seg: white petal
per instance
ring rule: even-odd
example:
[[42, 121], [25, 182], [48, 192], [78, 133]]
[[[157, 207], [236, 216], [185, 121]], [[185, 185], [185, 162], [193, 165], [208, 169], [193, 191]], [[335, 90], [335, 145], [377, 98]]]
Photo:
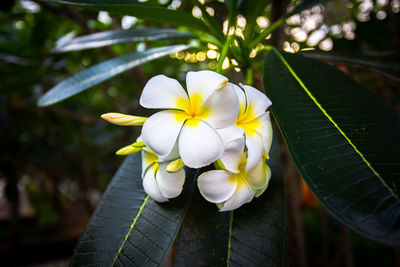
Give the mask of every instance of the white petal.
[[180, 99], [188, 99], [186, 92], [177, 80], [167, 77], [163, 75], [159, 75], [150, 79], [145, 86], [143, 90], [142, 94], [140, 98], [140, 103], [143, 107], [150, 108], [164, 109], [165, 108], [177, 108], [177, 101]]
[[205, 172], [200, 175], [197, 180], [198, 186], [200, 192], [207, 201], [214, 203], [220, 203], [225, 201], [231, 197], [234, 193], [237, 187], [237, 183], [230, 180], [230, 174], [228, 171], [220, 170], [214, 170]]
[[159, 163], [159, 168], [156, 174], [156, 180], [159, 187], [159, 189], [164, 197], [168, 198], [172, 198], [176, 197], [181, 193], [185, 179], [185, 172], [182, 168], [180, 171], [173, 173], [168, 173], [166, 170], [168, 163]]
[[247, 109], [246, 113], [249, 111], [254, 118], [259, 116], [265, 112], [268, 107], [272, 104], [271, 102], [265, 94], [259, 91], [255, 88], [247, 85], [241, 85], [241, 86], [245, 91], [246, 96], [247, 100]]
[[264, 187], [256, 191], [255, 197], [259, 197], [260, 195], [264, 193], [264, 192], [267, 188], [268, 187], [271, 176], [271, 171], [268, 165], [266, 164], [264, 164], [264, 171], [266, 179], [266, 183], [265, 183]]
[[254, 191], [246, 184], [237, 187], [235, 192], [224, 204], [223, 202], [223, 207], [219, 210], [222, 211], [226, 211], [233, 210], [238, 208], [244, 204], [249, 202], [253, 199], [254, 195]]
[[203, 103], [201, 107], [205, 111], [201, 118], [205, 120], [215, 128], [224, 128], [230, 126], [237, 118], [239, 110], [239, 105], [238, 98], [232, 86], [224, 86], [224, 87], [211, 93], [208, 97]]
[[228, 85], [232, 86], [237, 96], [239, 101], [239, 105], [240, 109], [239, 110], [239, 115], [237, 116], [241, 117], [245, 111], [247, 103], [246, 96], [243, 89], [236, 85], [231, 83], [228, 83]]
[[142, 150], [142, 177], [144, 177], [145, 173], [150, 165], [151, 165], [155, 162], [158, 161], [158, 156], [153, 153], [150, 151]]
[[185, 120], [186, 113], [179, 111], [169, 110], [158, 112], [149, 117], [147, 121], [144, 124], [142, 130], [142, 136], [143, 140], [147, 147], [148, 147], [157, 154], [161, 156], [165, 156], [171, 152], [175, 144], [180, 131]]
[[163, 156], [159, 156], [159, 161], [163, 162], [166, 161], [172, 161], [178, 159], [180, 157], [179, 152], [178, 146], [178, 142], [175, 142], [175, 144], [172, 149], [167, 155]]
[[179, 150], [181, 158], [186, 165], [192, 168], [199, 168], [207, 165], [213, 162], [219, 158], [223, 153], [223, 141], [214, 128], [202, 120], [198, 120], [193, 124], [189, 119], [183, 126], [178, 140], [179, 144]]
[[143, 179], [143, 186], [146, 193], [153, 199], [158, 202], [165, 202], [169, 200], [163, 196], [156, 181], [155, 175], [158, 168], [156, 165], [151, 166], [145, 174], [145, 175]]
[[241, 160], [244, 153], [244, 136], [239, 138], [232, 141], [225, 145], [224, 152], [220, 159], [227, 170], [234, 173], [239, 173], [239, 164]]
[[202, 97], [202, 99], [206, 99], [210, 94], [228, 79], [220, 74], [212, 71], [206, 70], [195, 72], [188, 72], [186, 78], [186, 83], [188, 92], [190, 97], [194, 95], [198, 95]]
[[261, 137], [259, 134], [255, 132], [251, 136], [247, 134], [245, 134], [246, 140], [246, 145], [248, 152], [248, 156], [246, 168], [246, 172], [247, 172], [254, 168], [260, 160], [261, 157], [263, 153], [263, 145]]
[[263, 143], [264, 149], [264, 154], [267, 155], [269, 153], [272, 142], [273, 133], [272, 126], [270, 119], [270, 115], [269, 112], [266, 112], [258, 118], [259, 121], [262, 126], [262, 128], [261, 129], [257, 129], [257, 132], [261, 135]]
[[216, 129], [218, 133], [221, 137], [224, 143], [225, 145], [233, 140], [234, 140], [244, 136], [244, 130], [236, 125], [237, 124], [233, 124], [225, 128], [217, 129]]
[[264, 187], [267, 182], [267, 174], [264, 167], [266, 164], [263, 162], [264, 160], [262, 157], [257, 164], [254, 169], [253, 169], [248, 172], [248, 176], [247, 180], [250, 186], [251, 186], [255, 189], [260, 189]]

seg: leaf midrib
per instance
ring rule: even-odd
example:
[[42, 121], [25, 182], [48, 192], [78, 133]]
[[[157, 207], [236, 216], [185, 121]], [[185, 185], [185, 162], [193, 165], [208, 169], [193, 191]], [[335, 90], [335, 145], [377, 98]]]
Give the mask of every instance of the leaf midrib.
[[114, 266], [115, 263], [121, 252], [132, 230], [133, 230], [137, 220], [140, 216], [149, 198], [149, 195], [148, 195], [144, 198], [143, 202], [140, 207], [139, 210], [132, 223], [130, 226], [129, 230], [125, 236], [123, 241], [117, 253], [112, 262], [111, 267]]
[[301, 80], [294, 71], [289, 64], [276, 48], [271, 47], [271, 49], [278, 57], [294, 78], [299, 84], [305, 92], [327, 118], [334, 126], [346, 140], [367, 166], [374, 174], [380, 181], [384, 186], [397, 201], [400, 204], [400, 199], [388, 185], [376, 170], [372, 166], [362, 153], [358, 149], [351, 140], [344, 132], [328, 113], [317, 100], [312, 94]]

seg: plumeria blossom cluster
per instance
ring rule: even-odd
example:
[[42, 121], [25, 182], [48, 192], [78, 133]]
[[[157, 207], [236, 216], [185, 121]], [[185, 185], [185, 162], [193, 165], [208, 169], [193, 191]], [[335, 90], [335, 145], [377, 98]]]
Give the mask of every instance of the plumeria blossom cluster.
[[141, 151], [142, 155], [142, 174], [144, 191], [157, 202], [165, 202], [181, 193], [185, 179], [184, 165], [193, 168], [200, 168], [214, 163], [215, 169], [201, 174], [197, 179], [198, 188], [205, 199], [216, 204], [221, 211], [233, 210], [259, 196], [266, 190], [272, 173], [266, 162], [272, 141], [272, 130], [269, 112], [266, 111], [271, 104], [270, 100], [262, 93], [250, 86], [230, 84], [227, 78], [213, 71], [204, 70], [196, 72], [188, 72], [186, 78], [186, 90], [174, 79], [161, 75], [151, 78], [145, 86], [140, 99], [140, 104], [146, 108], [162, 110], [147, 118], [117, 113], [102, 114], [102, 118], [114, 124], [126, 126], [143, 126], [140, 137], [132, 144], [118, 150], [116, 154], [125, 155]]

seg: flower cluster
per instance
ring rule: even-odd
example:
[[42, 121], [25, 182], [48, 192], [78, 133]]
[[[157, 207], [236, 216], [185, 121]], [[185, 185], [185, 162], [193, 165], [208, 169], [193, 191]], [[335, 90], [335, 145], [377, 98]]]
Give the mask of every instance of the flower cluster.
[[114, 124], [127, 126], [134, 125], [143, 125], [141, 135], [136, 142], [117, 151], [117, 155], [125, 155], [141, 151], [142, 155], [142, 169], [143, 187], [147, 194], [156, 201], [164, 202], [179, 195], [182, 190], [185, 178], [183, 167], [200, 168], [213, 163], [217, 169], [202, 173], [198, 178], [198, 188], [205, 199], [217, 205], [221, 211], [232, 210], [237, 208], [263, 193], [267, 187], [271, 176], [271, 171], [266, 163], [272, 140], [272, 130], [268, 108], [271, 104], [270, 100], [263, 94], [251, 86], [243, 85], [238, 86], [228, 82], [227, 78], [217, 73], [205, 70], [196, 72], [188, 72], [186, 78], [187, 91], [175, 80], [162, 75], [154, 76], [145, 86], [139, 101], [143, 107], [162, 110], [147, 118], [115, 113], [103, 114], [102, 118]]

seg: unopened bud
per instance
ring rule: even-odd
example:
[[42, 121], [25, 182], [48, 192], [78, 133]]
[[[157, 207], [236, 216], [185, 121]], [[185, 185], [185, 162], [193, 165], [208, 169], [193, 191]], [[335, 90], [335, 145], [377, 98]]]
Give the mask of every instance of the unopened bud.
[[140, 142], [136, 142], [132, 144], [131, 145], [131, 146], [137, 148], [141, 148], [145, 147], [145, 145], [143, 141], [138, 141]]
[[147, 117], [142, 117], [129, 115], [118, 113], [108, 113], [101, 115], [101, 117], [109, 122], [117, 125], [128, 126], [140, 126], [144, 124], [144, 123], [147, 119]]
[[120, 155], [121, 156], [130, 154], [135, 153], [141, 151], [141, 148], [134, 147], [130, 145], [128, 146], [126, 146], [120, 149], [116, 152], [116, 155]]
[[178, 172], [180, 170], [184, 167], [184, 165], [183, 161], [179, 158], [180, 159], [175, 160], [168, 164], [167, 168], [166, 169], [167, 172], [172, 173]]

